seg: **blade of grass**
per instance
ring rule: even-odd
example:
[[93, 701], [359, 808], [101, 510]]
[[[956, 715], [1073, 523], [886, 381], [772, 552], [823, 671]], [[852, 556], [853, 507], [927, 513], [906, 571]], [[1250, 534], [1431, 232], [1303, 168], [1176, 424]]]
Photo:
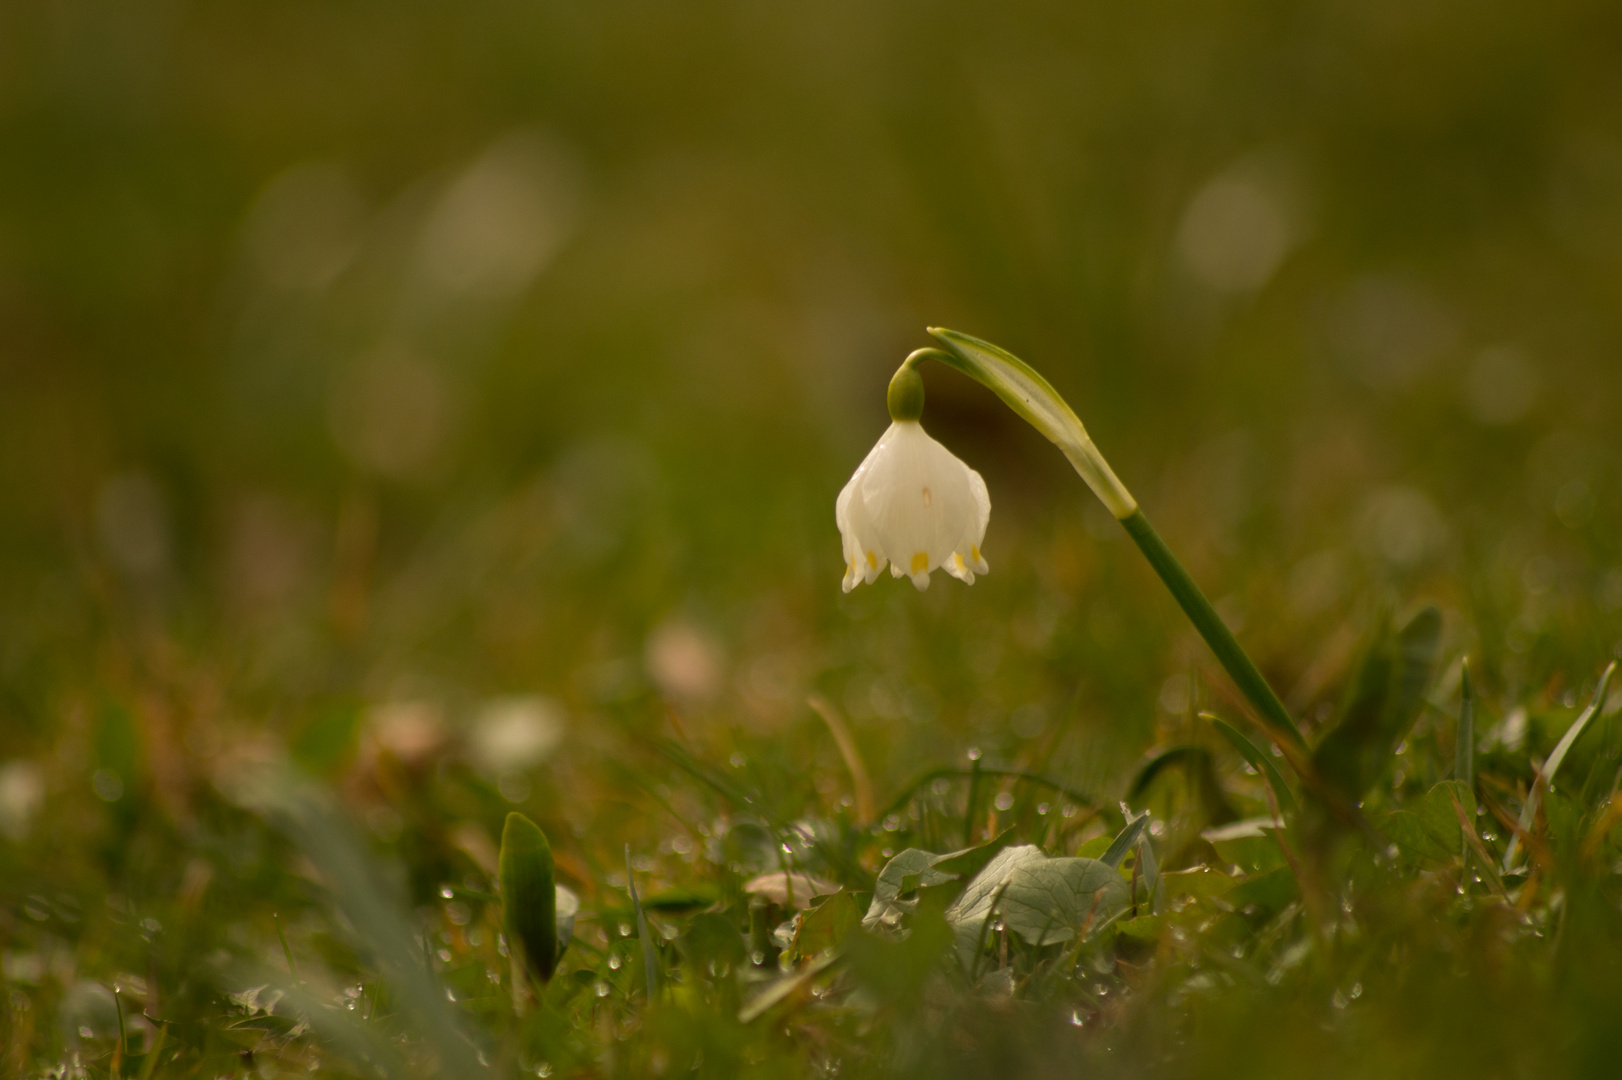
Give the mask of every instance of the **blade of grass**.
[[808, 706], [824, 720], [851, 775], [858, 824], [865, 827], [874, 823], [874, 801], [871, 780], [851, 731], [830, 701], [820, 695], [812, 695], [808, 700]]
[[1114, 839], [1100, 860], [1110, 866], [1117, 869], [1149, 824], [1150, 814], [1147, 810], [1134, 817], [1130, 819], [1125, 827]]
[[1474, 758], [1475, 738], [1474, 723], [1475, 695], [1467, 658], [1462, 662], [1461, 677], [1461, 703], [1456, 736], [1455, 768], [1454, 775], [1470, 789], [1474, 790]]
[[487, 1075], [461, 1016], [448, 1002], [442, 985], [422, 969], [408, 922], [379, 868], [348, 818], [336, 807], [328, 792], [287, 770], [269, 769], [243, 778], [237, 797], [264, 816], [294, 842], [329, 884], [334, 904], [362, 946], [383, 971], [414, 1018], [416, 1033], [433, 1047], [445, 1075], [473, 1077]]
[[138, 1080], [150, 1080], [155, 1072], [159, 1058], [167, 1040], [168, 1030], [168, 1024], [158, 1023], [157, 1032], [151, 1047], [148, 1051], [140, 1073]]
[[299, 980], [298, 973], [284, 928], [279, 919], [279, 913], [273, 913], [273, 917], [290, 974], [295, 981]]
[[1519, 849], [1520, 834], [1529, 834], [1536, 816], [1541, 790], [1550, 784], [1568, 752], [1598, 713], [1605, 700], [1609, 685], [1617, 665], [1613, 660], [1604, 671], [1590, 703], [1570, 726], [1535, 776], [1518, 819], [1516, 832], [1512, 834], [1502, 865], [1503, 873], [1513, 870]]
[[1248, 764], [1263, 775], [1272, 789], [1277, 800], [1280, 812], [1292, 812], [1296, 807], [1296, 801], [1282, 775], [1267, 753], [1257, 746], [1230, 724], [1210, 713], [1200, 713], [1201, 718], [1207, 720], [1226, 739]]
[[637, 930], [644, 962], [648, 999], [650, 1003], [655, 1000], [660, 982], [660, 975], [657, 952], [650, 937], [648, 924], [635, 886], [633, 869], [631, 861], [630, 845], [626, 843], [625, 848], [625, 860], [628, 890], [634, 909]]
[[974, 820], [978, 799], [978, 794], [982, 768], [979, 756], [974, 756], [971, 767], [969, 788], [967, 795], [963, 834], [963, 842], [965, 846], [973, 846]]

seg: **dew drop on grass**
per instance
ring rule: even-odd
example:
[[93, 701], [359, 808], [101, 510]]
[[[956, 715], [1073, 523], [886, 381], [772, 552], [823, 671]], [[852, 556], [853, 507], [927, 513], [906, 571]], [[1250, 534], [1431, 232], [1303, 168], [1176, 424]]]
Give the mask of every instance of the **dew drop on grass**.
[[1036, 807], [1036, 811], [1038, 815], [1043, 816], [1047, 815], [1050, 811], [1051, 808], [1049, 802], [1039, 802]]
[[1085, 1018], [1079, 1010], [1072, 1010], [1069, 1020], [1072, 1025], [1079, 1027], [1085, 1025]]
[[609, 983], [600, 980], [593, 986], [593, 991], [596, 997], [601, 998], [606, 998], [611, 992], [611, 987]]
[[620, 922], [617, 927], [620, 937], [629, 937], [633, 932], [633, 928], [631, 924], [627, 922]]
[[608, 957], [608, 965], [611, 970], [619, 970], [622, 965], [622, 959], [616, 952]]
[[994, 801], [994, 805], [998, 811], [1007, 811], [1012, 807], [1014, 800], [1012, 793], [1005, 791], [998, 794]]

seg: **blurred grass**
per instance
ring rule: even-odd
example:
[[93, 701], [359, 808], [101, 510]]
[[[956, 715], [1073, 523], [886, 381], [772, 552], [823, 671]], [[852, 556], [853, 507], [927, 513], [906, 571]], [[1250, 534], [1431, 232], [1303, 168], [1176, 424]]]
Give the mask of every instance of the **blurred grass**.
[[[105, 1041], [101, 987], [134, 977], [187, 1054], [223, 1053], [230, 961], [281, 965], [275, 912], [314, 971], [365, 972], [286, 840], [238, 802], [241, 770], [287, 753], [341, 792], [412, 911], [441, 922], [457, 965], [490, 959], [496, 922], [446, 916], [442, 884], [487, 888], [491, 846], [511, 808], [540, 821], [590, 910], [623, 909], [621, 844], [652, 861], [645, 897], [771, 850], [719, 851], [729, 822], [839, 820], [846, 766], [806, 697], [820, 692], [849, 720], [882, 805], [925, 768], [969, 761], [1040, 770], [1109, 803], [1150, 748], [1199, 739], [1196, 708], [1236, 709], [1170, 600], [1052, 449], [964, 379], [931, 370], [927, 424], [989, 482], [991, 576], [969, 591], [944, 580], [923, 596], [891, 581], [841, 597], [832, 498], [884, 424], [883, 386], [927, 325], [952, 325], [1008, 346], [1056, 384], [1310, 732], [1320, 733], [1364, 639], [1392, 608], [1442, 607], [1444, 672], [1431, 701], [1455, 701], [1459, 655], [1470, 654], [1488, 746], [1518, 716], [1527, 741], [1481, 763], [1525, 782], [1622, 638], [1617, 351], [1622, 330], [1622, 27], [1609, 4], [1430, 3], [755, 7], [741, 4], [42, 4], [0, 8], [0, 880], [8, 1066], [21, 1075], [74, 1053], [77, 1014]], [[1555, 1023], [1558, 998], [1459, 982], [1438, 957], [1423, 959], [1368, 1039], [1398, 1063], [1506, 1061], [1495, 1041]], [[1217, 1062], [1239, 1060], [1260, 1023], [1239, 995], [1195, 1019]], [[725, 801], [653, 748], [668, 738], [763, 801], [751, 811]], [[1267, 1020], [1282, 1063], [1316, 1051], [1311, 1004]], [[866, 1037], [834, 1026], [753, 1063], [831, 1060]], [[1176, 1002], [1124, 1023], [1120, 1054], [1168, 1039]], [[604, 1073], [647, 1070], [652, 1038], [624, 1059], [577, 1056]], [[1049, 1035], [1007, 1052], [1040, 1073]], [[1453, 746], [1433, 707], [1415, 738]], [[1616, 913], [1600, 905], [1590, 939], [1611, 940]]]

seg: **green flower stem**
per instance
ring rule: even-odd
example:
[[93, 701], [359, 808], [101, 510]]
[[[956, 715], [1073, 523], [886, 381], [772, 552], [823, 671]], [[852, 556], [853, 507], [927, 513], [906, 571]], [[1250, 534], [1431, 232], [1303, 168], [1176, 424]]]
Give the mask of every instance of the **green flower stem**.
[[1293, 744], [1285, 749], [1293, 761], [1305, 759], [1306, 742], [1280, 700], [1202, 592], [1145, 517], [1135, 499], [1111, 469], [1070, 406], [1046, 380], [1029, 365], [996, 345], [952, 330], [932, 327], [929, 332], [945, 347], [916, 350], [901, 366], [905, 373], [925, 357], [938, 360], [980, 382], [1063, 451], [1075, 469], [1135, 541], [1228, 673], [1271, 729]]
[[1282, 702], [1216, 611], [1214, 607], [1139, 508], [1120, 522], [1138, 546], [1235, 683], [1268, 724], [1287, 735], [1303, 751], [1307, 744]]

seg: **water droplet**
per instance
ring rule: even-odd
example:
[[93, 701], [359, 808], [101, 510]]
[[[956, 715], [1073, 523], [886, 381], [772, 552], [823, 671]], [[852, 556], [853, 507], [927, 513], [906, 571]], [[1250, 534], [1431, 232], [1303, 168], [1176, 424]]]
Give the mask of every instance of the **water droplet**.
[[611, 987], [609, 983], [600, 980], [594, 984], [593, 993], [599, 998], [606, 998], [611, 992]]
[[623, 962], [620, 956], [616, 953], [608, 956], [608, 965], [611, 970], [619, 970]]

